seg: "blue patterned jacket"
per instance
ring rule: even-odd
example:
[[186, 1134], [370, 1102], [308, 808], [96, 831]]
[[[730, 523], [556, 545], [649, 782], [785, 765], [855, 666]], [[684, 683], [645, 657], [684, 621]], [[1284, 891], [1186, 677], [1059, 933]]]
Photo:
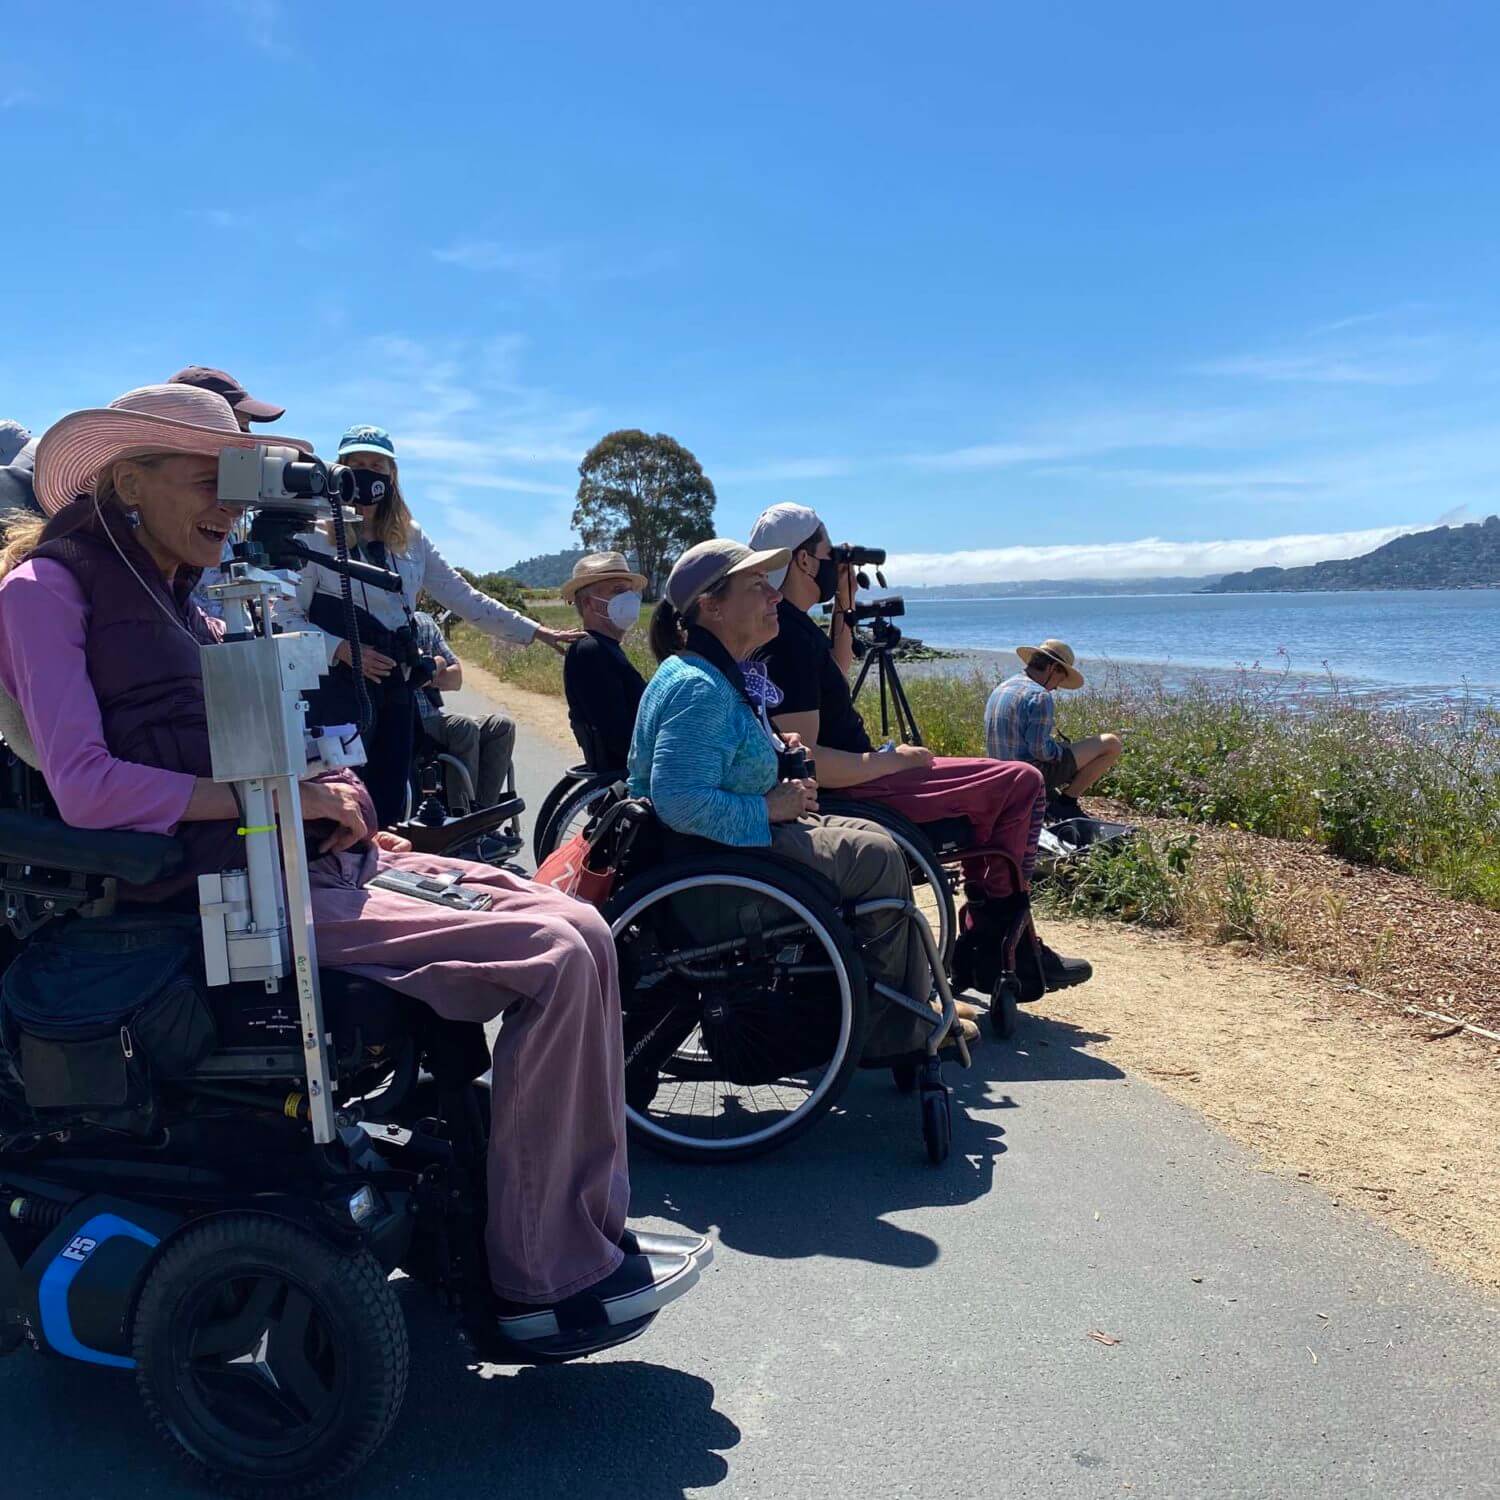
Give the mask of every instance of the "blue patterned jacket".
[[736, 689], [716, 669], [694, 654], [681, 654], [666, 660], [650, 681], [638, 709], [629, 758], [629, 787], [632, 795], [650, 797], [661, 820], [675, 830], [729, 845], [758, 848], [770, 845], [770, 825], [764, 796], [777, 783], [777, 753], [767, 734]]

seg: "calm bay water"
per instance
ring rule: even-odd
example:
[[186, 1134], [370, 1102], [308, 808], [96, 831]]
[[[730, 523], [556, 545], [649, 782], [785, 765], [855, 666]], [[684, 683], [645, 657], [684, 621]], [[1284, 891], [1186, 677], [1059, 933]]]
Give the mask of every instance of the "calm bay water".
[[1051, 636], [1068, 641], [1085, 663], [1105, 660], [1125, 666], [1156, 664], [1186, 670], [1259, 668], [1279, 672], [1289, 661], [1291, 679], [1318, 679], [1330, 671], [1348, 689], [1409, 701], [1471, 692], [1476, 699], [1500, 702], [1500, 590], [1223, 595], [1184, 595], [909, 601], [901, 625], [906, 634], [935, 646], [1002, 651]]

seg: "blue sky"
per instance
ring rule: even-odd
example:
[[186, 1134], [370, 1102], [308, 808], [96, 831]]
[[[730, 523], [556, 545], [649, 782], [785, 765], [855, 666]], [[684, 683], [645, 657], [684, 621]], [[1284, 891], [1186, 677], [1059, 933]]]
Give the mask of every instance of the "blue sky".
[[798, 498], [822, 510], [837, 534], [891, 548], [895, 581], [1194, 571], [1356, 552], [1399, 529], [1499, 510], [1500, 114], [1494, 107], [1500, 12], [1481, 4], [1001, 4], [513, 5], [165, 0], [140, 6], [10, 0], [0, 110], [11, 219], [4, 233], [0, 411], [34, 427], [195, 361], [223, 366], [290, 410], [281, 427], [328, 447], [347, 423], [373, 420], [394, 432], [413, 509], [454, 561], [484, 568], [566, 545], [578, 457], [602, 432], [624, 425], [669, 432], [695, 452], [718, 488], [720, 530], [741, 536], [765, 503]]

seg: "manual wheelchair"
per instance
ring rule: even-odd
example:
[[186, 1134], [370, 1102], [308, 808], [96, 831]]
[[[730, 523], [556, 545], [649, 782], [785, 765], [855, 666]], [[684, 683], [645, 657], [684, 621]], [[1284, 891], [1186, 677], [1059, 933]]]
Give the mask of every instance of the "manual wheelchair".
[[[860, 1065], [875, 1004], [886, 1001], [926, 1030], [921, 1050], [892, 1059], [919, 1094], [922, 1133], [929, 1160], [939, 1164], [949, 1155], [952, 1133], [951, 1093], [944, 1081], [941, 1052], [951, 1035], [962, 1064], [969, 1062], [942, 959], [913, 902], [891, 899], [851, 904], [818, 872], [766, 849], [736, 849], [676, 834], [661, 824], [648, 800], [629, 797], [617, 786], [593, 819], [572, 889], [598, 903], [616, 938], [624, 1023], [627, 1120], [633, 1138], [665, 1155], [694, 1162], [727, 1162], [755, 1157], [793, 1141], [835, 1105]], [[851, 920], [883, 912], [908, 921], [925, 951], [940, 1007], [868, 979]]]
[[[0, 704], [0, 888], [6, 920], [0, 954], [7, 970], [48, 942], [66, 959], [68, 939], [113, 934], [132, 955], [179, 966], [169, 1031], [154, 1004], [96, 1034], [48, 1035], [7, 1021], [0, 1042], [0, 1354], [20, 1347], [132, 1374], [151, 1422], [222, 1494], [308, 1496], [343, 1482], [381, 1445], [401, 1408], [409, 1362], [405, 1317], [388, 1275], [397, 1268], [438, 1295], [480, 1359], [512, 1364], [562, 1361], [601, 1347], [581, 1334], [544, 1352], [508, 1344], [484, 1315], [490, 1299], [484, 1247], [489, 1048], [480, 1024], [450, 1022], [382, 985], [329, 969], [320, 973], [325, 1058], [312, 1064], [295, 979], [202, 986], [200, 928], [153, 907], [108, 912], [116, 885], [140, 886], [169, 876], [183, 860], [177, 840], [145, 833], [82, 831], [59, 822], [38, 776], [16, 752], [31, 750], [13, 703]], [[320, 1105], [331, 1106], [331, 1140], [312, 1127]], [[611, 1330], [611, 1344], [638, 1335], [650, 1319]], [[319, 1101], [313, 1081], [328, 1063], [329, 1098]]]

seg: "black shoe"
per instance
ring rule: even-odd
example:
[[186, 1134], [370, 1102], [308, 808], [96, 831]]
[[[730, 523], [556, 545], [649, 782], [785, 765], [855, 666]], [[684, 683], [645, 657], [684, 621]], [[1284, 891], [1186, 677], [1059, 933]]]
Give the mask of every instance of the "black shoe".
[[687, 1256], [701, 1272], [714, 1262], [714, 1247], [709, 1237], [705, 1235], [635, 1231], [627, 1228], [622, 1233], [618, 1242], [627, 1255], [668, 1256]]
[[686, 1255], [627, 1254], [619, 1267], [602, 1281], [556, 1304], [536, 1305], [497, 1299], [498, 1330], [507, 1340], [525, 1345], [537, 1342], [545, 1344], [566, 1335], [628, 1324], [654, 1313], [692, 1288], [700, 1276], [696, 1264]]
[[1056, 794], [1048, 800], [1045, 811], [1045, 822], [1049, 824], [1088, 817], [1076, 798], [1066, 794]]
[[1064, 957], [1056, 953], [1044, 943], [1039, 943], [1041, 971], [1048, 991], [1054, 991], [1086, 983], [1092, 976], [1093, 971], [1090, 963], [1084, 959]]

